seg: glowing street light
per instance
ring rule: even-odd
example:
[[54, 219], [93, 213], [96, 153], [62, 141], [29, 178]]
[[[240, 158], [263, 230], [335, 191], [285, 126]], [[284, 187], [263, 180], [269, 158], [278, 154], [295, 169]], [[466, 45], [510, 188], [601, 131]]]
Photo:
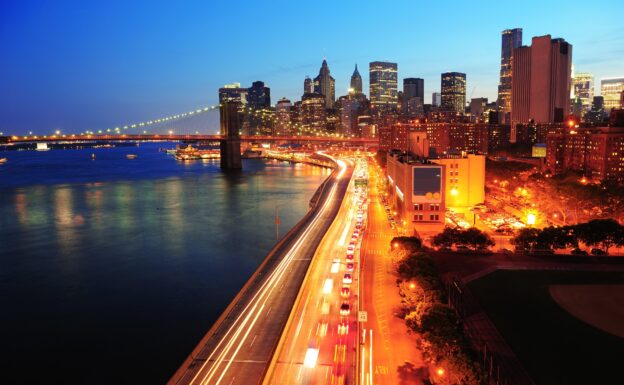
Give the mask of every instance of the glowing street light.
[[445, 375], [445, 371], [444, 368], [440, 367], [439, 366], [436, 370], [436, 374], [441, 377]]

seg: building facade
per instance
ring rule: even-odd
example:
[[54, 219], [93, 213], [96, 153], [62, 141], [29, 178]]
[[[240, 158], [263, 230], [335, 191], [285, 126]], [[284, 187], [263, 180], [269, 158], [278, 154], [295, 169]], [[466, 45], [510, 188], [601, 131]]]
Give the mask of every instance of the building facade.
[[361, 94], [362, 92], [362, 79], [357, 67], [356, 63], [354, 71], [351, 77], [350, 83], [350, 87], [353, 93], [357, 94]]
[[466, 74], [457, 72], [448, 72], [446, 73], [442, 73], [441, 78], [441, 106], [443, 110], [450, 111], [457, 115], [463, 115], [466, 107]]
[[385, 62], [376, 61], [369, 63], [369, 87], [371, 108], [376, 111], [389, 110], [396, 110], [398, 102], [397, 77], [397, 72], [398, 68], [397, 63]]
[[546, 168], [555, 175], [560, 174], [568, 170], [580, 171], [590, 178], [601, 181], [606, 180], [622, 183], [624, 182], [624, 127], [597, 127], [599, 128], [572, 129], [548, 135], [546, 141]]
[[403, 78], [403, 97], [402, 112], [409, 117], [415, 117], [423, 114], [424, 96], [424, 79], [418, 78]]
[[436, 107], [440, 107], [441, 105], [441, 93], [437, 92], [433, 92], [432, 95], [432, 105]]
[[303, 129], [307, 134], [318, 134], [326, 131], [326, 106], [325, 108], [326, 99], [324, 95], [317, 93], [307, 93], [302, 96], [300, 114], [300, 122]]
[[592, 103], [594, 95], [594, 77], [591, 73], [585, 72], [574, 73], [573, 80], [573, 95], [574, 99], [580, 101], [580, 113], [579, 117], [583, 118], [591, 108]]
[[219, 103], [222, 104], [229, 101], [237, 102], [241, 105], [247, 105], [248, 89], [241, 87], [240, 83], [233, 83], [225, 85], [219, 89]]
[[498, 94], [497, 105], [500, 113], [500, 117], [499, 121], [502, 123], [508, 123], [510, 118], [511, 104], [512, 79], [513, 75], [512, 66], [514, 49], [522, 46], [522, 28], [516, 28], [512, 29], [507, 29], [502, 32], [500, 82], [498, 88]]
[[286, 98], [282, 98], [276, 103], [275, 110], [275, 116], [274, 135], [281, 136], [289, 136], [293, 134], [293, 127], [291, 123], [291, 111], [292, 105], [290, 100]]
[[531, 121], [538, 123], [545, 123], [562, 122], [569, 113], [570, 101], [572, 45], [561, 39], [552, 39], [550, 35], [533, 37], [531, 47], [523, 46], [513, 50], [511, 112], [512, 134], [511, 141], [515, 142], [514, 128], [515, 124], [525, 124]]
[[326, 109], [333, 108], [335, 100], [335, 81], [333, 77], [331, 77], [329, 68], [326, 60], [323, 60], [322, 65], [319, 71], [319, 75], [314, 79], [314, 91], [315, 93], [323, 95], [325, 100], [324, 104]]
[[601, 95], [604, 101], [604, 110], [608, 113], [614, 108], [618, 109], [621, 108], [620, 100], [622, 91], [624, 91], [624, 77], [620, 77], [616, 78], [607, 78], [601, 79]]

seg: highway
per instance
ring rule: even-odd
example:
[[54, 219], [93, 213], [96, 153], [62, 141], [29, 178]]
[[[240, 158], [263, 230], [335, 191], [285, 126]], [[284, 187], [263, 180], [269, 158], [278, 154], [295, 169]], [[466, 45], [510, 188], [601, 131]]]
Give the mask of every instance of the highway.
[[276, 246], [191, 354], [169, 381], [167, 385], [250, 384], [257, 384], [261, 383], [290, 313], [313, 256], [318, 245], [337, 215], [353, 173], [353, 166], [348, 162], [338, 160], [338, 167], [327, 180], [317, 204]]
[[[365, 189], [357, 189], [352, 185], [348, 191], [338, 215], [320, 244], [314, 257], [300, 293], [264, 384], [276, 385], [281, 384], [354, 384], [356, 380], [358, 335], [357, 323], [358, 319], [357, 309], [359, 286], [358, 272], [359, 266], [359, 244], [365, 224]], [[345, 274], [350, 274], [353, 282], [345, 281]], [[356, 167], [355, 175], [364, 172], [360, 167]], [[349, 305], [348, 312], [343, 306]]]

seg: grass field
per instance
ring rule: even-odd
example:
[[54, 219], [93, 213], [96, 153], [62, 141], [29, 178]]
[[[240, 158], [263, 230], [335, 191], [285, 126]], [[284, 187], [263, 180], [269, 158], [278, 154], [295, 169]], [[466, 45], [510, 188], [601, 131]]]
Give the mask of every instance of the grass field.
[[[468, 284], [476, 297], [531, 376], [538, 385], [624, 384], [624, 370], [624, 339], [589, 325], [566, 311], [553, 300], [549, 292], [551, 285], [617, 285], [624, 284], [624, 273], [608, 272], [522, 271], [498, 271]], [[587, 306], [593, 306], [590, 300]]]

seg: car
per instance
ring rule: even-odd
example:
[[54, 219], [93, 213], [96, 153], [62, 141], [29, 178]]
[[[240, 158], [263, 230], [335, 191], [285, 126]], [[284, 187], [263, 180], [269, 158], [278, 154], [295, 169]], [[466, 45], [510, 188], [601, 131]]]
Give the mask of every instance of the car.
[[353, 261], [354, 257], [353, 253], [347, 253], [346, 256], [346, 260], [349, 261]]
[[338, 273], [338, 272], [340, 268], [340, 259], [335, 259], [332, 264], [331, 267], [331, 273]]
[[467, 252], [471, 250], [466, 246], [464, 245], [457, 245], [456, 247], [456, 251]]
[[342, 287], [340, 294], [342, 298], [348, 298], [350, 295], [350, 288], [348, 287]]
[[510, 250], [505, 248], [500, 248], [502, 249], [498, 250], [499, 253], [509, 255], [509, 254], [513, 254], [514, 253]]
[[349, 331], [349, 327], [348, 322], [343, 322], [338, 324], [338, 335], [347, 335]]
[[589, 254], [586, 251], [578, 248], [576, 248], [570, 251], [572, 255], [586, 256]]
[[353, 271], [354, 269], [354, 264], [352, 263], [347, 263], [346, 268], [347, 266], [347, 271]]
[[347, 273], [345, 273], [343, 277], [343, 284], [351, 284], [353, 281], [351, 274]]
[[606, 253], [604, 250], [596, 248], [592, 248], [590, 251], [590, 254], [596, 256], [602, 256], [607, 255], [607, 251]]
[[343, 316], [348, 316], [350, 313], [350, 307], [349, 303], [345, 303], [347, 302], [343, 303], [342, 304], [340, 308], [340, 315]]

